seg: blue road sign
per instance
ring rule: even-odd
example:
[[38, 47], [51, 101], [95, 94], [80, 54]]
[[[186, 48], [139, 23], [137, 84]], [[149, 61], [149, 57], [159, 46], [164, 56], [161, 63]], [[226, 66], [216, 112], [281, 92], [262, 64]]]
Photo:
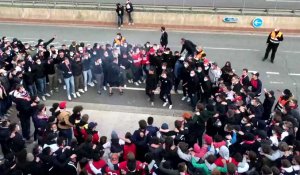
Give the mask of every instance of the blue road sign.
[[223, 20], [223, 22], [228, 23], [237, 23], [238, 22], [238, 18], [234, 17], [225, 17]]
[[258, 28], [262, 27], [263, 23], [263, 19], [258, 17], [256, 18], [252, 21], [252, 25], [254, 28]]

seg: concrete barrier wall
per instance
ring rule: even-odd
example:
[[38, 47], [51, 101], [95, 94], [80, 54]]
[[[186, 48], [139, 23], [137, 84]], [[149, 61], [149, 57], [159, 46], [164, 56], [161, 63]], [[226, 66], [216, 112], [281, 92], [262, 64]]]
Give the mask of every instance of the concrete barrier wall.
[[[195, 27], [200, 26], [221, 27], [246, 28], [252, 28], [251, 24], [253, 19], [260, 16], [240, 15], [231, 15], [209, 14], [193, 14], [178, 12], [180, 13], [171, 13], [149, 12], [134, 12], [133, 16], [135, 23], [139, 24], [152, 25], [170, 25], [191, 26]], [[0, 18], [13, 19], [35, 20], [67, 21], [76, 23], [77, 22], [91, 22], [116, 23], [116, 13], [113, 11], [82, 10], [68, 9], [57, 9], [35, 8], [27, 8], [5, 7], [0, 7]], [[262, 28], [274, 28], [278, 27], [282, 29], [286, 29], [299, 30], [300, 26], [300, 17], [282, 17], [262, 16], [260, 17], [264, 20], [264, 24]], [[234, 17], [238, 18], [238, 23], [224, 23], [223, 20], [224, 17]], [[127, 21], [127, 17], [125, 17], [125, 21]]]

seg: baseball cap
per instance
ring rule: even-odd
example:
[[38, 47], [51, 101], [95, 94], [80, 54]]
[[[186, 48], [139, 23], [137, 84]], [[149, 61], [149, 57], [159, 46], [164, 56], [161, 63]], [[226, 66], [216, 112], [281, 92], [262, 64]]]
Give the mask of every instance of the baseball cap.
[[97, 123], [95, 122], [91, 122], [88, 124], [88, 128], [91, 129], [96, 127], [97, 125]]
[[65, 101], [63, 101], [59, 103], [59, 108], [61, 109], [65, 109], [66, 107], [67, 102]]

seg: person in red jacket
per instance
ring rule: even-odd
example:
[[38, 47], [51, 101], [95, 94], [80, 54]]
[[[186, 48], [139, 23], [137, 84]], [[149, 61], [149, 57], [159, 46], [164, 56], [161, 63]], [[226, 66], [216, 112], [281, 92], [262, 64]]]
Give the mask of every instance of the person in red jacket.
[[133, 173], [134, 172], [140, 174], [145, 175], [144, 169], [146, 165], [139, 161], [135, 159], [135, 157], [133, 153], [128, 153], [128, 158], [127, 156], [128, 160], [126, 161], [124, 161], [119, 164], [119, 169], [120, 167], [121, 173], [123, 175], [123, 174], [125, 175], [129, 173]]
[[236, 166], [238, 166], [238, 163], [234, 158], [230, 157], [229, 150], [226, 146], [221, 146], [219, 152], [220, 157], [217, 159], [216, 160], [214, 163], [217, 165], [215, 166], [224, 167], [224, 162], [223, 162], [225, 159], [226, 163], [226, 164], [231, 163], [232, 163]]
[[[100, 140], [100, 135], [98, 131], [96, 131], [96, 129], [97, 123], [95, 122], [90, 122], [88, 125], [88, 129], [86, 131], [87, 135], [92, 135], [93, 139], [92, 137], [92, 143], [94, 144], [98, 144]], [[86, 138], [85, 139], [86, 141]]]
[[132, 141], [131, 139], [132, 135], [130, 132], [127, 132], [125, 135], [125, 144], [123, 148], [123, 160], [126, 161], [129, 159], [127, 158], [129, 153], [133, 153], [135, 157], [136, 155], [136, 146]]
[[141, 81], [142, 71], [142, 59], [140, 49], [137, 47], [136, 47], [131, 55], [131, 56], [133, 60], [132, 73], [133, 71], [134, 76], [134, 80], [133, 80], [135, 85], [138, 86], [140, 85], [138, 84], [142, 84], [141, 83], [140, 79]]
[[93, 155], [93, 160], [87, 164], [86, 164], [85, 168], [88, 173], [92, 175], [96, 175], [100, 173], [100, 171], [102, 175], [103, 173], [104, 175], [105, 169], [107, 166], [106, 162], [100, 157], [102, 157], [104, 152], [95, 152]]
[[112, 153], [110, 157], [111, 158], [107, 160], [107, 165], [109, 165], [105, 168], [105, 172], [109, 175], [119, 175], [121, 174], [119, 166], [119, 154], [117, 153]]

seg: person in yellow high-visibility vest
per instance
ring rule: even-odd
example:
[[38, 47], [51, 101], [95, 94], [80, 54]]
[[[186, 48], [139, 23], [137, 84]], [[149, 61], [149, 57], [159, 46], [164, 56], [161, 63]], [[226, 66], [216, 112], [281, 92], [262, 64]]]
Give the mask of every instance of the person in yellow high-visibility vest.
[[113, 42], [113, 46], [118, 47], [122, 46], [126, 41], [126, 38], [121, 35], [121, 33], [117, 33], [117, 35]]
[[265, 55], [263, 59], [264, 62], [268, 57], [270, 51], [272, 50], [271, 58], [271, 62], [274, 63], [275, 55], [278, 47], [281, 41], [283, 41], [283, 34], [280, 30], [280, 29], [276, 28], [278, 29], [276, 29], [270, 33], [268, 38], [267, 41], [267, 45], [268, 45], [266, 49]]

